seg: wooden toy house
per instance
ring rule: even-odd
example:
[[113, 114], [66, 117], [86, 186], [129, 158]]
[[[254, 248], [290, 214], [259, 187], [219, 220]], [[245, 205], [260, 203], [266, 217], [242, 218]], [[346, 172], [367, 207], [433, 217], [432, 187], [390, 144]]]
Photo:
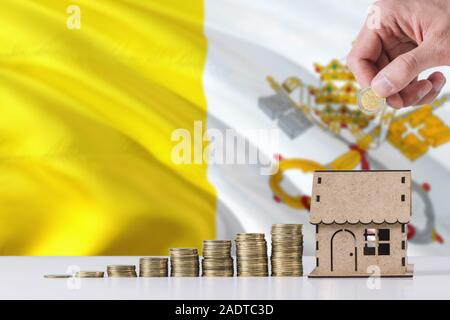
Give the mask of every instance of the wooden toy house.
[[412, 265], [407, 265], [407, 228], [411, 215], [411, 171], [315, 171], [311, 203], [310, 222], [316, 226], [316, 267], [308, 277], [362, 277], [371, 276], [378, 272], [381, 277], [412, 277]]

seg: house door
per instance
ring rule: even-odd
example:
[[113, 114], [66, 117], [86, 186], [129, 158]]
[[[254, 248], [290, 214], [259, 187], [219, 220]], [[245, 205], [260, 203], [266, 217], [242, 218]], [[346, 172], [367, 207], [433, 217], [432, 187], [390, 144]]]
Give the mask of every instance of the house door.
[[335, 232], [332, 237], [331, 242], [331, 271], [339, 273], [342, 272], [344, 273], [357, 271], [357, 257], [356, 238], [353, 232], [346, 229], [342, 229]]

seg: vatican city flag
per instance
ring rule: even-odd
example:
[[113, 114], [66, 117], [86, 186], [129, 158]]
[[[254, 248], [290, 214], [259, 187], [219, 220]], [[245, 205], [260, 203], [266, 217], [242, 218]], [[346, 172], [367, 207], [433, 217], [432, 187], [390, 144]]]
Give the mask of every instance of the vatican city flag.
[[[345, 66], [346, 56], [365, 19], [372, 0], [258, 1], [226, 0], [1, 0], [0, 16], [0, 255], [168, 255], [168, 248], [193, 247], [201, 249], [202, 240], [233, 239], [239, 232], [264, 232], [269, 242], [272, 223], [303, 223], [304, 255], [313, 255], [315, 251], [315, 229], [309, 223], [309, 210], [313, 171], [319, 169], [397, 169], [412, 170], [413, 200], [412, 222], [408, 227], [408, 255], [430, 254], [437, 255], [450, 253], [450, 203], [447, 198], [450, 178], [450, 110], [445, 98], [416, 111], [412, 108], [387, 114], [380, 119], [364, 118], [355, 111], [356, 81]], [[207, 148], [227, 161], [206, 161], [204, 155]], [[247, 161], [253, 147], [258, 152], [258, 162]], [[269, 175], [265, 170], [267, 163], [276, 164], [277, 170]], [[364, 130], [373, 130], [377, 137], [365, 135]], [[257, 138], [261, 132], [269, 138]]]

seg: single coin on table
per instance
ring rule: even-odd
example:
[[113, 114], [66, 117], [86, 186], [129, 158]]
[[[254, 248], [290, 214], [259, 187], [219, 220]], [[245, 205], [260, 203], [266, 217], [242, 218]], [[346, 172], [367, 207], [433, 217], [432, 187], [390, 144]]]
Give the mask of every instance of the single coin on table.
[[44, 275], [44, 278], [61, 279], [65, 278], [69, 278], [73, 276], [72, 275], [66, 274], [47, 274], [49, 275]]

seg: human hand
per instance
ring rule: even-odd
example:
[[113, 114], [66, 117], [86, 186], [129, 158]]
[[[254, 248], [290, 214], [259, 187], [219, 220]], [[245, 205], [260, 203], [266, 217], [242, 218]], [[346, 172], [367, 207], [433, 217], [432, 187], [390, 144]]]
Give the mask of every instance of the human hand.
[[348, 57], [348, 65], [359, 83], [363, 88], [371, 86], [374, 92], [381, 97], [387, 97], [388, 104], [396, 108], [429, 103], [435, 99], [447, 81], [441, 72], [434, 72], [426, 79], [418, 80], [418, 74], [429, 68], [446, 65], [450, 65], [450, 0], [381, 0], [374, 4], [379, 14], [379, 26], [373, 27], [368, 23], [364, 25]]

